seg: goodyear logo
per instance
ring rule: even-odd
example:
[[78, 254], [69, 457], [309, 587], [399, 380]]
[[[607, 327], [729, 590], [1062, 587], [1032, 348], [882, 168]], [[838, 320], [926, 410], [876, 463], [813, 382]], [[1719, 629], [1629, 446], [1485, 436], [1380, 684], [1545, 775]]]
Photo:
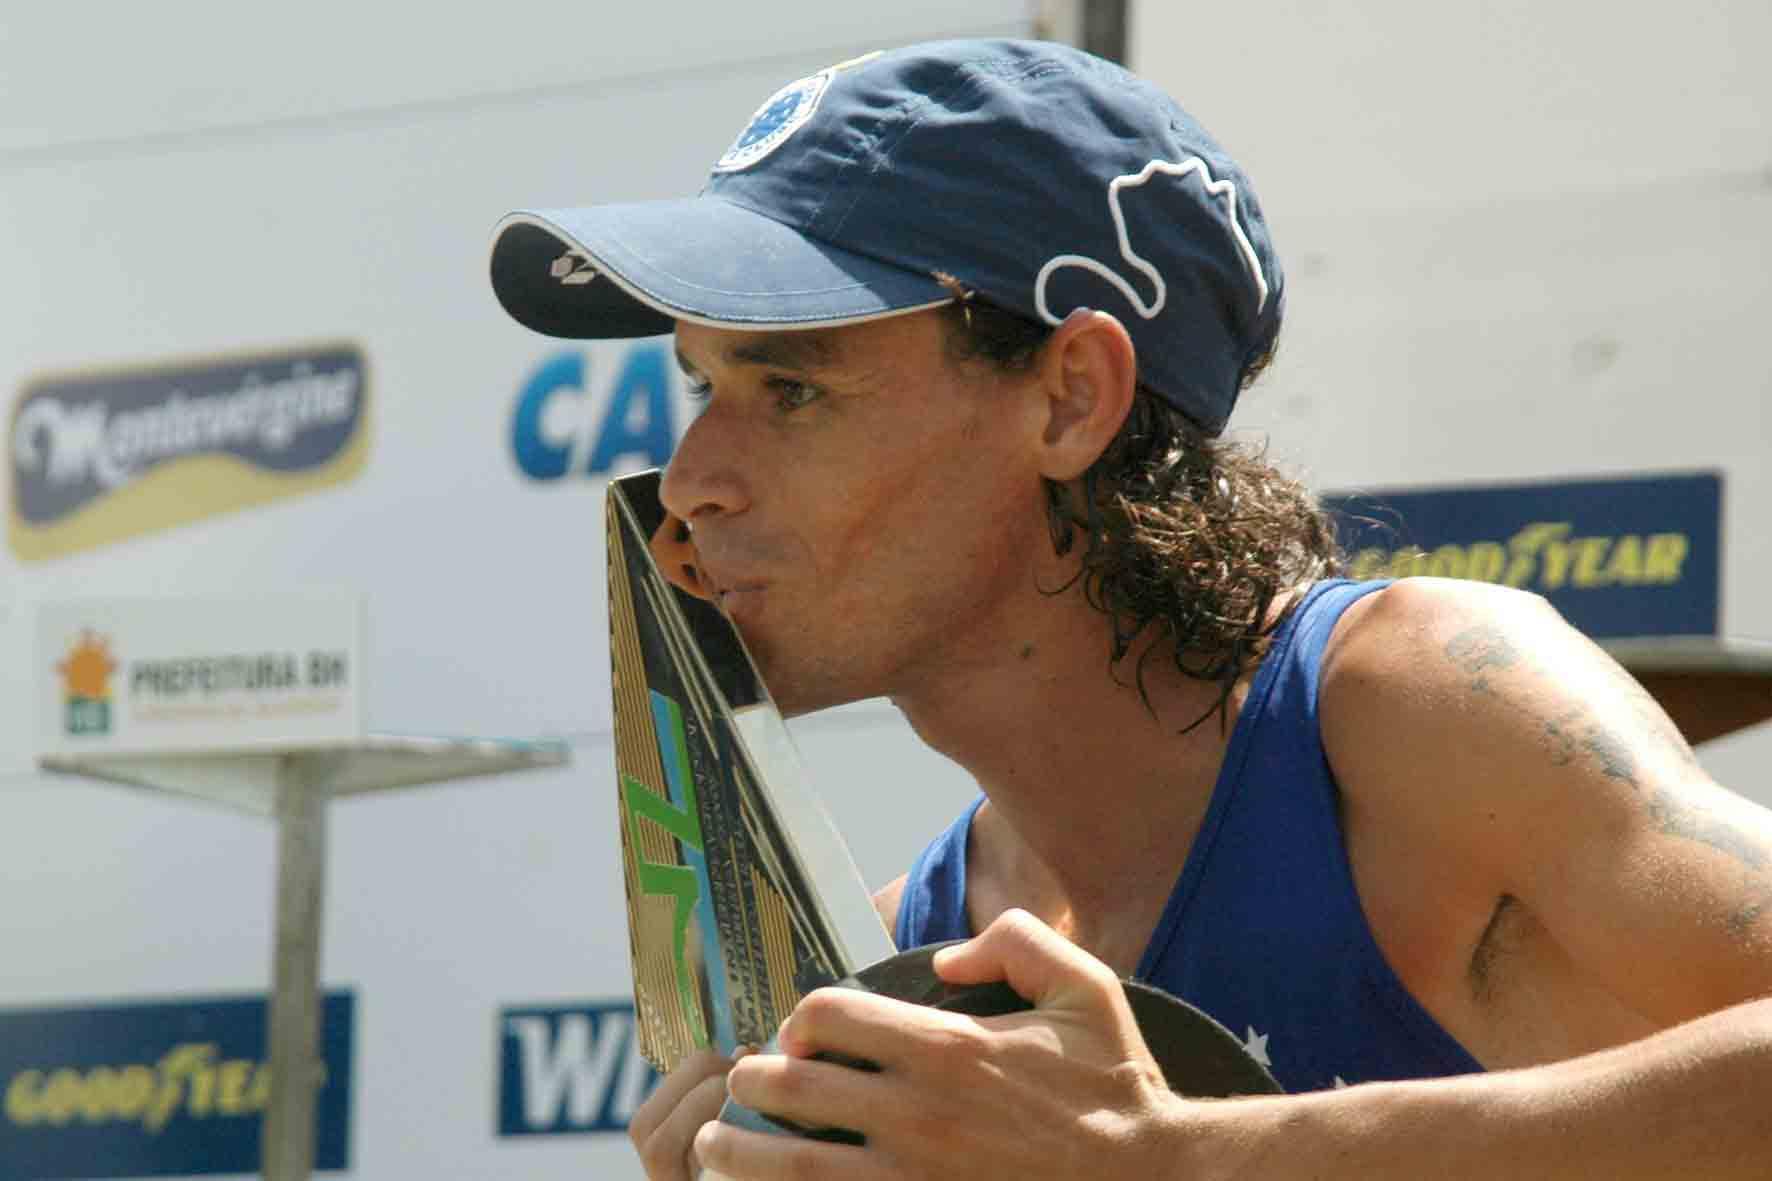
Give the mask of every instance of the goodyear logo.
[[1354, 578], [1430, 575], [1498, 583], [1543, 594], [1576, 626], [1599, 638], [1715, 634], [1719, 622], [1721, 476], [1702, 474], [1491, 487], [1398, 490], [1324, 497], [1335, 514]]
[[1421, 575], [1493, 582], [1547, 594], [1567, 588], [1586, 589], [1614, 586], [1666, 586], [1680, 583], [1692, 538], [1683, 532], [1576, 536], [1571, 521], [1537, 521], [1529, 523], [1502, 541], [1478, 541], [1463, 545], [1445, 543], [1429, 551], [1410, 544], [1391, 551], [1379, 546], [1364, 547], [1350, 555], [1351, 574], [1356, 578], [1399, 577]]
[[[666, 344], [646, 341], [620, 350], [568, 350], [551, 355], [527, 375], [517, 393], [509, 424], [509, 443], [516, 466], [529, 480], [550, 483], [570, 477], [605, 478], [620, 471], [665, 466], [674, 447], [684, 400]], [[614, 361], [602, 368], [598, 361]]]
[[[138, 1004], [94, 1008], [0, 1010], [0, 1176], [50, 1179], [248, 1173], [258, 1170], [260, 1126], [270, 1097], [270, 1070], [264, 1058], [266, 1003], [254, 997]], [[328, 1169], [348, 1168], [348, 1128], [353, 996], [336, 992], [324, 998], [322, 1016], [323, 1080], [316, 1098], [316, 1165]]]
[[7, 1085], [3, 1103], [6, 1120], [15, 1127], [66, 1126], [77, 1119], [90, 1125], [114, 1121], [137, 1122], [149, 1133], [161, 1133], [175, 1113], [200, 1118], [238, 1116], [262, 1112], [269, 1101], [269, 1064], [245, 1058], [222, 1060], [216, 1043], [180, 1043], [169, 1050], [156, 1062], [97, 1066], [89, 1068], [25, 1069], [13, 1075]]
[[25, 560], [51, 558], [341, 482], [359, 473], [366, 455], [367, 378], [363, 356], [354, 346], [336, 345], [272, 354], [33, 380], [22, 391], [11, 418], [7, 450], [12, 488], [9, 536], [13, 552]]
[[639, 1053], [632, 1002], [624, 999], [565, 1006], [506, 1008], [500, 1012], [501, 1052], [498, 1135], [514, 1136], [625, 1131], [632, 1116], [660, 1079]]

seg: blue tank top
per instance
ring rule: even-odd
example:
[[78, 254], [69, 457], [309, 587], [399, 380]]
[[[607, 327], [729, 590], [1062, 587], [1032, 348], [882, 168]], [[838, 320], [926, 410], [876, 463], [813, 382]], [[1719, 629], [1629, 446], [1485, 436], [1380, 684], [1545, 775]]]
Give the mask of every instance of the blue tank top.
[[[1417, 1003], [1390, 968], [1364, 920], [1338, 820], [1338, 790], [1320, 741], [1317, 710], [1320, 663], [1330, 633], [1346, 607], [1384, 583], [1331, 580], [1313, 586], [1275, 633], [1237, 720], [1206, 816], [1135, 975], [1207, 1011], [1235, 1034], [1290, 1092], [1367, 1082], [1479, 1072], [1481, 1065]], [[902, 892], [895, 937], [901, 949], [970, 935], [964, 906], [967, 840], [981, 797], [918, 857]]]

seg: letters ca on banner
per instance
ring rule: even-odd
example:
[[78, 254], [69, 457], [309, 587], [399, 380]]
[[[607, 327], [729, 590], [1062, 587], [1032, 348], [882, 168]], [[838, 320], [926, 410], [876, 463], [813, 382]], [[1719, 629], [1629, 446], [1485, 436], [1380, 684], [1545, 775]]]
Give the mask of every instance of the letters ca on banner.
[[512, 403], [507, 437], [511, 456], [523, 478], [543, 485], [586, 478], [603, 479], [620, 471], [665, 466], [680, 435], [680, 425], [694, 415], [680, 373], [666, 345], [650, 341], [617, 347], [570, 349], [551, 354], [524, 377]]
[[[0, 1009], [0, 1177], [43, 1180], [256, 1173], [259, 1167], [261, 1126], [269, 1095], [269, 1069], [265, 1057], [267, 1004], [262, 998], [219, 998], [100, 1007]], [[323, 1078], [316, 1096], [316, 1168], [348, 1169], [354, 995], [337, 991], [324, 997], [321, 1018]]]
[[505, 1008], [499, 1014], [501, 1048], [497, 1130], [501, 1137], [625, 1131], [632, 1116], [660, 1079], [639, 1052], [632, 1003], [626, 999], [561, 1006]]
[[350, 480], [364, 467], [368, 444], [368, 374], [362, 352], [342, 342], [273, 353], [33, 379], [24, 386], [13, 408], [6, 445], [11, 487], [9, 538], [14, 553], [25, 561], [52, 558]]
[[1543, 594], [1575, 625], [1596, 638], [1715, 635], [1719, 624], [1721, 476], [1712, 473], [1506, 486], [1396, 490], [1324, 496], [1324, 504], [1334, 512], [1353, 578], [1424, 575], [1493, 582]]

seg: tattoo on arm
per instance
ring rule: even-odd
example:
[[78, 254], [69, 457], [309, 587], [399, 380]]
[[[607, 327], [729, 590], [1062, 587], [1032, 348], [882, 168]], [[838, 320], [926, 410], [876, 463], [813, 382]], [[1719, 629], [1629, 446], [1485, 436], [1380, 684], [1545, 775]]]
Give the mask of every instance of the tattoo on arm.
[[1603, 726], [1596, 724], [1588, 727], [1583, 746], [1595, 759], [1606, 777], [1627, 783], [1635, 790], [1639, 789], [1635, 760], [1626, 742]]
[[1698, 760], [1695, 751], [1683, 734], [1651, 694], [1621, 666], [1614, 670], [1616, 678], [1627, 691], [1637, 715], [1649, 732], [1685, 762], [1697, 766]]
[[1726, 928], [1737, 938], [1746, 938], [1772, 900], [1772, 876], [1764, 872], [1772, 861], [1772, 849], [1758, 836], [1739, 827], [1674, 786], [1652, 783], [1646, 787], [1636, 779], [1633, 757], [1620, 739], [1596, 725], [1590, 731], [1586, 748], [1600, 760], [1605, 776], [1626, 782], [1643, 802], [1657, 832], [1704, 845], [1731, 858], [1741, 872], [1741, 890], [1748, 897], [1725, 918]]
[[1554, 718], [1542, 720], [1551, 759], [1554, 765], [1563, 766], [1571, 762], [1581, 744], [1575, 726], [1585, 712], [1585, 707], [1575, 706]]
[[1743, 904], [1727, 917], [1726, 924], [1731, 934], [1738, 938], [1746, 938], [1767, 909], [1767, 905], [1772, 902], [1772, 887], [1760, 879], [1748, 882], [1748, 888], [1757, 895], [1750, 901]]
[[1689, 801], [1681, 800], [1674, 792], [1659, 788], [1648, 801], [1648, 810], [1663, 833], [1702, 843], [1729, 855], [1748, 870], [1758, 871], [1764, 869], [1772, 858], [1766, 846], [1725, 819]]
[[[1470, 677], [1468, 691], [1491, 696], [1533, 721], [1543, 738], [1543, 745], [1553, 765], [1566, 766], [1582, 753], [1591, 758], [1605, 778], [1625, 784], [1643, 803], [1650, 819], [1661, 834], [1699, 843], [1728, 856], [1742, 870], [1742, 889], [1749, 898], [1726, 919], [1730, 932], [1743, 937], [1772, 906], [1772, 849], [1761, 835], [1747, 831], [1676, 787], [1644, 779], [1630, 741], [1597, 720], [1591, 707], [1579, 701], [1553, 711], [1528, 692], [1502, 693], [1490, 678], [1494, 672], [1519, 666], [1542, 675], [1496, 624], [1483, 622], [1459, 632], [1444, 647], [1445, 656]], [[1687, 764], [1697, 764], [1696, 754], [1647, 691], [1621, 667], [1611, 673], [1630, 701], [1644, 737], [1670, 749]]]
[[1468, 628], [1452, 638], [1445, 647], [1448, 658], [1473, 677], [1471, 687], [1474, 692], [1489, 692], [1490, 688], [1486, 672], [1490, 669], [1506, 669], [1518, 662], [1519, 655], [1503, 631], [1494, 624], [1485, 623]]
[[1583, 749], [1597, 756], [1602, 749], [1622, 752], [1625, 762], [1617, 767], [1622, 777], [1609, 768], [1607, 774], [1629, 779], [1628, 752], [1597, 727], [1580, 725], [1589, 712], [1585, 705], [1577, 703], [1552, 716], [1518, 694], [1499, 693], [1490, 678], [1491, 670], [1506, 670], [1521, 663], [1521, 655], [1500, 626], [1484, 622], [1461, 631], [1446, 644], [1444, 651], [1448, 658], [1471, 678], [1467, 686], [1470, 692], [1492, 696], [1509, 709], [1527, 716], [1541, 728], [1546, 752], [1555, 766], [1567, 766]]

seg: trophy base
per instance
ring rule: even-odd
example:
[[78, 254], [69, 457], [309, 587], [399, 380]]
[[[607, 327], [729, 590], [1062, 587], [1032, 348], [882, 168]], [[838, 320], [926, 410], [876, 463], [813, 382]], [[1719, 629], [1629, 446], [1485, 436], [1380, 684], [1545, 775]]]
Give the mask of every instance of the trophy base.
[[[1143, 1037], [1174, 1093], [1193, 1098], [1218, 1098], [1282, 1093], [1281, 1088], [1271, 1074], [1245, 1051], [1242, 1042], [1209, 1015], [1159, 989], [1139, 981], [1125, 980], [1122, 988]], [[998, 1016], [1029, 1009], [1033, 1006], [1002, 981], [964, 986], [946, 983], [935, 974], [931, 962], [936, 951], [951, 944], [940, 943], [905, 951], [879, 961], [834, 984], [976, 1017]], [[810, 1128], [748, 1108], [728, 1099], [719, 1115], [722, 1122], [754, 1131], [859, 1145], [866, 1143], [865, 1134], [847, 1128]], [[859, 1069], [877, 1071], [880, 1067], [870, 1062], [820, 1055]], [[763, 1052], [780, 1052], [773, 1041]]]

